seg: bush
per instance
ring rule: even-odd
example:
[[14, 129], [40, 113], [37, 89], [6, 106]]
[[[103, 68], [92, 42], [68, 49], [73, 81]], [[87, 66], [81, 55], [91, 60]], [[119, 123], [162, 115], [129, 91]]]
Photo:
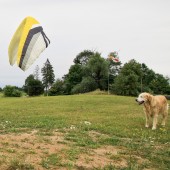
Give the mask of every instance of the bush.
[[16, 89], [14, 89], [14, 91], [12, 93], [12, 97], [21, 97], [22, 96], [22, 92]]
[[3, 90], [4, 92], [4, 96], [7, 97], [21, 97], [22, 96], [22, 92], [15, 88], [17, 87], [8, 85], [6, 86], [5, 86]]
[[37, 96], [43, 94], [44, 90], [44, 88], [42, 82], [40, 80], [36, 80], [33, 75], [29, 75], [25, 81], [25, 85], [23, 87], [24, 91], [30, 96]]
[[62, 80], [58, 79], [56, 81], [52, 86], [49, 91], [49, 96], [64, 95], [64, 89], [65, 91], [64, 86], [64, 82]]
[[78, 83], [76, 86], [75, 85], [71, 92], [73, 94], [84, 93], [93, 91], [97, 89], [97, 84], [93, 78], [89, 77], [85, 77], [85, 79], [84, 77], [82, 81], [79, 85]]

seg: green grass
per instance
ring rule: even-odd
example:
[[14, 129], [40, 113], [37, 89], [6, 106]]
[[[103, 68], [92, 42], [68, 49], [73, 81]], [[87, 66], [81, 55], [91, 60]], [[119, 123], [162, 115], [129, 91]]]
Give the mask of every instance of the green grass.
[[[64, 153], [68, 160], [75, 162], [81, 151], [88, 152], [88, 149], [95, 149], [99, 147], [108, 145], [122, 147], [126, 148], [124, 152], [120, 153], [117, 157], [122, 157], [127, 159], [128, 165], [126, 169], [141, 169], [145, 167], [159, 169], [170, 169], [170, 159], [169, 161], [170, 153], [170, 124], [168, 119], [166, 128], [162, 128], [159, 121], [158, 128], [156, 131], [152, 131], [151, 128], [147, 129], [144, 126], [145, 118], [143, 112], [142, 106], [137, 105], [134, 97], [126, 97], [103, 94], [99, 95], [92, 93], [84, 95], [61, 96], [53, 97], [36, 97], [8, 98], [0, 97], [0, 134], [27, 132], [32, 129], [39, 129], [39, 135], [43, 136], [44, 135], [49, 136], [53, 135], [53, 130], [56, 129], [64, 134], [64, 139], [69, 142], [73, 142], [72, 148], [68, 150]], [[75, 168], [74, 164], [67, 162], [61, 163], [61, 156], [53, 154], [41, 160], [42, 167], [49, 169], [48, 168], [56, 164], [58, 166], [60, 165]], [[149, 161], [149, 163], [145, 163], [138, 165], [134, 156], [138, 156]], [[92, 131], [97, 132], [106, 136], [98, 135], [93, 137], [88, 133]], [[112, 165], [108, 165], [102, 169], [117, 169]], [[13, 162], [11, 166], [17, 166], [18, 160]], [[9, 148], [7, 152], [11, 152], [16, 151]]]
[[31, 164], [27, 164], [23, 162], [21, 162], [21, 161], [17, 159], [13, 159], [10, 163], [9, 168], [8, 166], [7, 170], [35, 170], [33, 166]]
[[[86, 95], [81, 95], [77, 96], [71, 96], [49, 97], [21, 98], [0, 98], [0, 106], [1, 126], [4, 125], [6, 129], [19, 128], [45, 128], [49, 129], [67, 127], [71, 125], [81, 126], [80, 121], [91, 121], [93, 129], [102, 130], [103, 132], [112, 133], [118, 131], [118, 134], [123, 129], [132, 126], [138, 127], [138, 123], [143, 124], [143, 116], [141, 110], [141, 108], [136, 105], [133, 98], [125, 97], [110, 96]], [[127, 121], [127, 119], [133, 119], [133, 121]], [[121, 125], [124, 124], [124, 126]]]
[[42, 167], [47, 168], [47, 169], [52, 165], [56, 165], [54, 166], [60, 165], [61, 159], [61, 157], [56, 154], [53, 154], [49, 155], [46, 159], [42, 159], [42, 163], [41, 161], [42, 165]]

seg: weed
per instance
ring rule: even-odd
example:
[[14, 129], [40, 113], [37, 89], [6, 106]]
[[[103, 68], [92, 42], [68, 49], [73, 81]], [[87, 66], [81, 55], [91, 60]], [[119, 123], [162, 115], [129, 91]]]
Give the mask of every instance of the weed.
[[80, 152], [81, 152], [80, 149], [72, 148], [66, 151], [67, 158], [71, 161], [76, 161], [74, 160], [78, 159]]
[[22, 162], [19, 161], [21, 160], [13, 159], [12, 159], [9, 166], [8, 166], [7, 170], [34, 170], [34, 166], [33, 165]]
[[5, 150], [9, 153], [16, 153], [16, 150], [11, 148]]
[[50, 165], [54, 166], [57, 166], [61, 164], [61, 162], [62, 158], [58, 155], [56, 154], [52, 154], [47, 157], [42, 159], [41, 163], [42, 167], [46, 168], [47, 169], [48, 169], [52, 166]]

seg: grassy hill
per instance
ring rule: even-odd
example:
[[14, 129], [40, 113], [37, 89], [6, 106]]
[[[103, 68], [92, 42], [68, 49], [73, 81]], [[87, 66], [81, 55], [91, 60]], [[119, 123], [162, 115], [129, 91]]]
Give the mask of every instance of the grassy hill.
[[0, 98], [0, 155], [0, 169], [87, 169], [170, 169], [170, 162], [169, 158], [170, 154], [170, 124], [168, 119], [166, 128], [162, 128], [159, 121], [158, 129], [154, 131], [144, 128], [145, 119], [142, 107], [137, 104], [134, 97], [126, 97], [102, 94], [91, 93], [84, 95], [58, 96], [56, 97], [36, 97], [32, 98], [28, 97], [18, 98]]

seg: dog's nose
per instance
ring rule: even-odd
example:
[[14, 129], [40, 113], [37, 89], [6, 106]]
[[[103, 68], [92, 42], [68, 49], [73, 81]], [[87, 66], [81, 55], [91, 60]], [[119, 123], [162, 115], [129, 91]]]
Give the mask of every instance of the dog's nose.
[[135, 101], [138, 102], [138, 101], [136, 97]]

